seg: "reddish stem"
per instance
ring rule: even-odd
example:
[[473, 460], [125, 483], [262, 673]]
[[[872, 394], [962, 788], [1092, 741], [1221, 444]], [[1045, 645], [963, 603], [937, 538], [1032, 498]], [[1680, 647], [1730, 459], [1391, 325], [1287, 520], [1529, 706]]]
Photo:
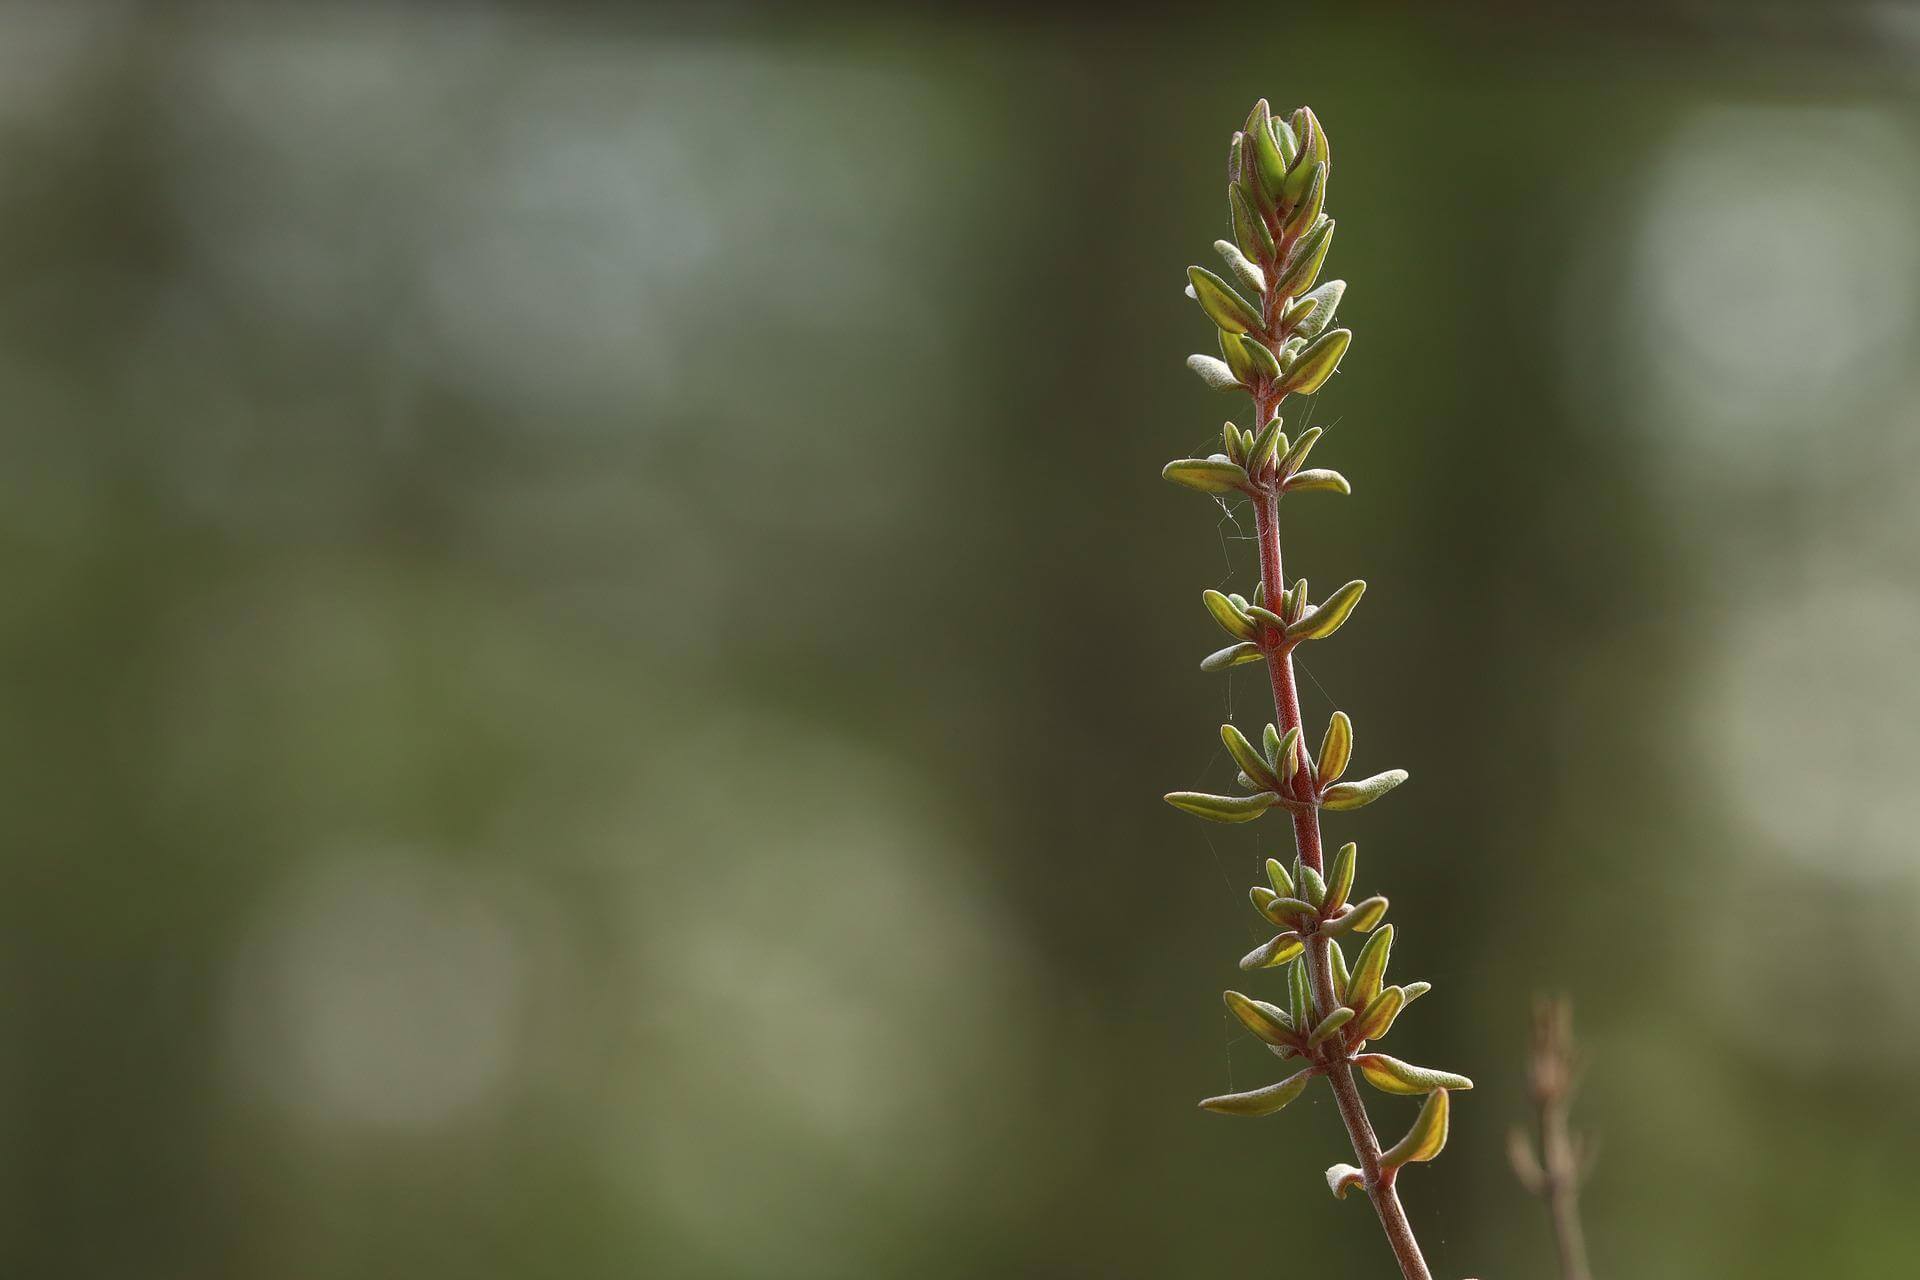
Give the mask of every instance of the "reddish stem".
[[[1345, 1057], [1330, 1063], [1325, 1072], [1363, 1173], [1369, 1197], [1406, 1280], [1431, 1280], [1431, 1275], [1397, 1193], [1394, 1172], [1381, 1167], [1381, 1147]], [[1267, 629], [1262, 636], [1275, 704], [1276, 723], [1282, 735], [1298, 727], [1302, 732], [1300, 772], [1296, 776], [1295, 791], [1303, 799], [1317, 799], [1311, 760], [1304, 746], [1304, 728], [1291, 656], [1291, 646]], [[1278, 523], [1278, 495], [1271, 488], [1258, 486], [1253, 499], [1264, 599], [1276, 606], [1286, 591]], [[1320, 1018], [1338, 1006], [1332, 984], [1328, 938], [1315, 936], [1306, 951]], [[1321, 872], [1324, 862], [1317, 807], [1306, 806], [1292, 810], [1295, 840], [1303, 864]], [[1274, 396], [1255, 393], [1256, 430], [1268, 423], [1278, 408]], [[1268, 315], [1271, 334], [1276, 317]]]

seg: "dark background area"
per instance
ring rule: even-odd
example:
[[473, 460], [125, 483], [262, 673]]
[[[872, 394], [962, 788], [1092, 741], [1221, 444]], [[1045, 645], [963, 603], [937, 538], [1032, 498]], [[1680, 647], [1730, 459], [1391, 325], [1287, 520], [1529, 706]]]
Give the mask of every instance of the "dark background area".
[[[1217, 1001], [1258, 928], [1244, 893], [1286, 826], [1204, 827], [1161, 803], [1164, 790], [1232, 784], [1216, 726], [1269, 718], [1257, 669], [1207, 677], [1202, 586], [1252, 586], [1251, 522], [1157, 478], [1243, 409], [1180, 368], [1212, 335], [1179, 288], [1225, 227], [1224, 146], [1254, 98], [1311, 103], [1331, 133], [1350, 357], [1311, 411], [1355, 493], [1288, 504], [1288, 562], [1324, 589], [1365, 576], [1369, 595], [1338, 640], [1305, 651], [1307, 719], [1354, 716], [1357, 773], [1407, 767], [1412, 783], [1328, 834], [1362, 844], [1361, 888], [1393, 896], [1396, 973], [1437, 988], [1395, 1030], [1394, 1053], [1471, 1074], [1446, 1156], [1401, 1183], [1437, 1276], [1549, 1275], [1546, 1222], [1505, 1168], [1533, 993], [1571, 992], [1591, 1061], [1578, 1116], [1602, 1146], [1586, 1209], [1601, 1277], [1897, 1275], [1920, 1261], [1915, 963], [1920, 957], [1920, 684], [1920, 10], [1905, 5], [1063, 10], [39, 4], [0, 6], [0, 822], [0, 1273], [36, 1277], [1158, 1277], [1391, 1271], [1365, 1204], [1329, 1200], [1320, 1170], [1351, 1155], [1325, 1092], [1257, 1123], [1200, 1114], [1197, 1098], [1278, 1077]], [[1370, 1097], [1390, 1136], [1414, 1107]]]

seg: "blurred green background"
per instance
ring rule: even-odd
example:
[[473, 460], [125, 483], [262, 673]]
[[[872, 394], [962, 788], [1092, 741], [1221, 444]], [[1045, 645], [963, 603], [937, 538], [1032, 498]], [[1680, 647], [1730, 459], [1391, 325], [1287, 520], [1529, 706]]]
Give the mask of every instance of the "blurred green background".
[[[1917, 1265], [1920, 826], [1920, 10], [1900, 5], [1459, 9], [975, 10], [41, 3], [0, 8], [0, 751], [0, 1274], [28, 1277], [1139, 1277], [1391, 1273], [1366, 1206], [1329, 1200], [1319, 1172], [1348, 1153], [1326, 1094], [1261, 1123], [1201, 1115], [1194, 1100], [1275, 1076], [1217, 1001], [1257, 927], [1243, 893], [1286, 827], [1206, 828], [1161, 804], [1163, 790], [1231, 783], [1215, 727], [1265, 722], [1259, 672], [1203, 677], [1202, 586], [1251, 583], [1250, 523], [1157, 478], [1235, 411], [1180, 368], [1210, 333], [1179, 287], [1224, 229], [1223, 148], [1255, 96], [1316, 106], [1340, 163], [1330, 202], [1355, 351], [1312, 411], [1356, 496], [1289, 505], [1289, 564], [1326, 585], [1371, 580], [1354, 625], [1306, 654], [1308, 720], [1353, 714], [1360, 772], [1405, 766], [1414, 783], [1329, 834], [1362, 841], [1362, 887], [1394, 896], [1397, 972], [1438, 988], [1395, 1031], [1395, 1053], [1473, 1074], [1446, 1157], [1402, 1182], [1438, 1276], [1547, 1276], [1546, 1224], [1504, 1167], [1533, 992], [1571, 991], [1591, 1063], [1578, 1115], [1603, 1148], [1586, 1209], [1601, 1277], [1900, 1275]], [[1414, 1108], [1377, 1098], [1385, 1131]]]

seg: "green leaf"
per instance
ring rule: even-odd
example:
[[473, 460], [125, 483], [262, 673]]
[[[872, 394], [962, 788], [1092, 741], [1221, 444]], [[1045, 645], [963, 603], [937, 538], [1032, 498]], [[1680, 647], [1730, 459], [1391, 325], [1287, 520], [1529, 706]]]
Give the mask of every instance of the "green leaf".
[[1274, 468], [1277, 458], [1289, 449], [1287, 438], [1281, 427], [1281, 420], [1276, 415], [1261, 432], [1250, 451], [1248, 469], [1251, 475], [1261, 475]]
[[1352, 932], [1364, 933], [1372, 930], [1383, 920], [1389, 905], [1387, 897], [1375, 895], [1357, 904], [1349, 911], [1322, 926], [1322, 931], [1330, 936], [1337, 936]]
[[1365, 1176], [1362, 1170], [1353, 1166], [1341, 1163], [1330, 1166], [1325, 1175], [1330, 1190], [1336, 1199], [1344, 1200], [1348, 1191], [1357, 1187], [1365, 1190]]
[[1303, 866], [1302, 871], [1302, 895], [1318, 911], [1324, 902], [1327, 894], [1327, 886], [1320, 872], [1311, 866]]
[[1317, 911], [1311, 904], [1292, 896], [1275, 896], [1262, 909], [1262, 914], [1273, 923], [1284, 928], [1297, 928], [1303, 918], [1317, 918]]
[[1406, 994], [1406, 1003], [1409, 1005], [1432, 989], [1432, 985], [1424, 981], [1416, 981], [1405, 985], [1403, 989]]
[[1288, 334], [1305, 337], [1310, 340], [1320, 335], [1332, 323], [1347, 286], [1345, 281], [1335, 280], [1324, 283], [1301, 297], [1287, 309], [1283, 318]]
[[1409, 1096], [1429, 1093], [1437, 1089], [1454, 1090], [1471, 1090], [1473, 1081], [1461, 1075], [1413, 1065], [1383, 1054], [1367, 1053], [1356, 1056], [1353, 1061], [1369, 1084], [1382, 1092]]
[[1203, 590], [1203, 603], [1210, 615], [1229, 634], [1242, 641], [1256, 640], [1257, 632], [1250, 617], [1235, 607], [1226, 595], [1214, 589]]
[[1328, 955], [1330, 971], [1335, 998], [1343, 1003], [1346, 1001], [1350, 977], [1350, 972], [1342, 946], [1337, 940], [1330, 939], [1328, 945]]
[[1272, 126], [1277, 144], [1288, 168], [1292, 166], [1299, 153], [1299, 142], [1287, 122], [1276, 114], [1272, 116]]
[[1193, 792], [1173, 792], [1164, 797], [1169, 804], [1193, 815], [1220, 823], [1241, 823], [1256, 819], [1278, 799], [1272, 792], [1264, 792], [1249, 796], [1222, 796]]
[[1304, 105], [1295, 110], [1293, 127], [1300, 140], [1300, 151], [1311, 162], [1316, 162], [1327, 166], [1330, 178], [1330, 152], [1328, 139], [1320, 123], [1310, 107]]
[[1295, 887], [1283, 864], [1273, 858], [1268, 858], [1265, 863], [1265, 872], [1276, 896], [1293, 896]]
[[1349, 841], [1337, 851], [1329, 873], [1326, 899], [1322, 906], [1323, 913], [1332, 914], [1345, 906], [1352, 887], [1357, 865], [1357, 845]]
[[1188, 273], [1194, 295], [1202, 308], [1217, 327], [1230, 333], [1241, 333], [1261, 328], [1259, 311], [1239, 295], [1220, 277], [1199, 266], [1190, 266]]
[[1319, 607], [1309, 610], [1288, 628], [1288, 639], [1294, 641], [1323, 639], [1335, 633], [1345, 623], [1367, 588], [1364, 580], [1352, 580], [1333, 592]]
[[1278, 140], [1272, 128], [1267, 104], [1263, 98], [1256, 106], [1254, 118], [1250, 120], [1246, 131], [1253, 144], [1253, 151], [1259, 177], [1268, 194], [1276, 200], [1280, 197], [1288, 167], [1288, 160], [1282, 153]]
[[1272, 351], [1261, 341], [1250, 334], [1240, 334], [1228, 340], [1239, 345], [1246, 360], [1258, 375], [1271, 379], [1278, 379], [1281, 373], [1279, 364]]
[[1331, 716], [1318, 755], [1317, 780], [1323, 786], [1339, 779], [1344, 773], [1350, 760], [1353, 741], [1351, 721], [1343, 712], [1335, 711]]
[[1264, 915], [1266, 903], [1276, 900], [1280, 896], [1273, 890], [1265, 886], [1255, 885], [1250, 887], [1249, 892], [1250, 899], [1255, 909]]
[[1258, 265], [1253, 262], [1231, 241], [1218, 240], [1213, 244], [1235, 282], [1249, 295], [1256, 297], [1264, 293], [1266, 286], [1264, 274]]
[[1304, 612], [1306, 592], [1306, 580], [1302, 578], [1284, 592], [1280, 612], [1292, 621], [1297, 621], [1300, 615]]
[[1287, 1014], [1276, 1006], [1263, 1001], [1253, 999], [1235, 991], [1229, 990], [1223, 993], [1223, 1001], [1228, 1009], [1258, 1038], [1269, 1044], [1287, 1047], [1298, 1047], [1299, 1039]]
[[1284, 634], [1286, 626], [1285, 620], [1271, 611], [1257, 605], [1250, 605], [1247, 611], [1250, 617], [1257, 623], [1263, 623], [1273, 628], [1280, 634]]
[[1277, 787], [1278, 781], [1270, 771], [1263, 757], [1236, 727], [1230, 724], [1222, 724], [1220, 732], [1223, 744], [1243, 772], [1266, 788], [1271, 789]]
[[1253, 206], [1238, 183], [1229, 183], [1230, 214], [1236, 242], [1246, 256], [1256, 262], [1272, 261], [1276, 246], [1265, 220]]
[[1296, 726], [1287, 731], [1281, 738], [1276, 757], [1275, 770], [1283, 780], [1290, 780], [1299, 768], [1298, 745], [1300, 738], [1300, 728]]
[[1251, 642], [1242, 642], [1216, 651], [1200, 661], [1200, 670], [1210, 673], [1220, 671], [1234, 666], [1263, 661], [1264, 653], [1258, 644]]
[[1353, 1009], [1343, 1006], [1328, 1014], [1314, 1029], [1307, 1040], [1309, 1048], [1317, 1047], [1338, 1031], [1355, 1017]]
[[1300, 1096], [1315, 1073], [1316, 1068], [1307, 1067], [1277, 1084], [1249, 1092], [1208, 1098], [1199, 1104], [1203, 1108], [1220, 1114], [1256, 1117], [1269, 1115], [1278, 1112]]
[[1243, 970], [1251, 970], [1276, 967], [1300, 956], [1304, 949], [1304, 942], [1297, 933], [1289, 931], [1278, 934], [1242, 957], [1238, 966]]
[[1322, 214], [1325, 194], [1326, 174], [1324, 166], [1314, 165], [1310, 167], [1306, 185], [1297, 203], [1283, 226], [1284, 233], [1290, 236], [1298, 236], [1305, 230], [1314, 226]]
[[1346, 495], [1351, 493], [1351, 487], [1346, 478], [1337, 471], [1322, 469], [1310, 469], [1297, 472], [1282, 485], [1283, 492], [1327, 491]]
[[1309, 968], [1307, 959], [1303, 954], [1293, 961], [1288, 973], [1292, 1015], [1295, 1027], [1310, 1027], [1314, 1020], [1314, 1009]]
[[1163, 478], [1188, 488], [1207, 493], [1223, 493], [1243, 489], [1249, 481], [1244, 469], [1223, 456], [1204, 459], [1185, 459], [1168, 463], [1163, 469]]
[[1270, 284], [1270, 290], [1282, 297], [1300, 297], [1307, 293], [1313, 285], [1326, 258], [1336, 224], [1334, 219], [1323, 218], [1297, 241], [1279, 278]]
[[1387, 1032], [1405, 1004], [1405, 994], [1398, 986], [1389, 986], [1380, 991], [1364, 1008], [1357, 1025], [1356, 1036], [1363, 1041], [1383, 1037]]
[[1219, 330], [1217, 334], [1220, 352], [1230, 371], [1240, 384], [1250, 387], [1264, 376], [1270, 377], [1241, 343], [1242, 335]]
[[1289, 369], [1282, 389], [1284, 394], [1310, 394], [1319, 390], [1335, 371], [1351, 343], [1352, 331], [1341, 327], [1323, 333], [1304, 348]]
[[1367, 1007], [1381, 993], [1394, 935], [1394, 926], [1387, 925], [1373, 932], [1356, 957], [1349, 985], [1349, 1004], [1361, 1008]]
[[1449, 1092], [1442, 1087], [1429, 1093], [1414, 1124], [1405, 1137], [1381, 1156], [1382, 1169], [1396, 1169], [1410, 1163], [1430, 1161], [1437, 1157], [1444, 1148], [1448, 1134], [1449, 1116]]
[[1233, 391], [1241, 389], [1241, 385], [1225, 362], [1215, 357], [1196, 353], [1187, 358], [1186, 367], [1197, 375], [1212, 391]]
[[1351, 783], [1337, 783], [1324, 790], [1321, 803], [1324, 808], [1337, 811], [1357, 809], [1373, 802], [1408, 779], [1406, 770], [1394, 769]]
[[1305, 458], [1323, 433], [1321, 429], [1316, 427], [1306, 430], [1280, 460], [1277, 465], [1280, 475], [1289, 476], [1299, 469]]

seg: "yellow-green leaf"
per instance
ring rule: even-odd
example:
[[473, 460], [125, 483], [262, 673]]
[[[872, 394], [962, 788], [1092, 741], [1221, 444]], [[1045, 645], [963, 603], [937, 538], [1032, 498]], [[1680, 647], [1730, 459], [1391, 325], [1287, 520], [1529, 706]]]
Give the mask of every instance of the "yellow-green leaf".
[[1272, 792], [1264, 792], [1249, 796], [1223, 796], [1193, 792], [1173, 792], [1163, 797], [1173, 806], [1196, 816], [1220, 823], [1240, 823], [1256, 819], [1278, 799]]
[[1168, 463], [1163, 469], [1163, 477], [1171, 482], [1202, 492], [1218, 494], [1243, 489], [1249, 481], [1245, 469], [1223, 456], [1204, 459], [1183, 459]]
[[1342, 1006], [1326, 1016], [1313, 1030], [1308, 1039], [1308, 1047], [1317, 1047], [1338, 1031], [1355, 1017], [1353, 1009]]
[[1390, 986], [1385, 988], [1366, 1005], [1356, 1026], [1356, 1036], [1362, 1040], [1378, 1039], [1385, 1035], [1405, 1004], [1405, 993], [1398, 987]]
[[1315, 1073], [1315, 1068], [1308, 1067], [1280, 1082], [1261, 1089], [1239, 1094], [1224, 1095], [1203, 1100], [1199, 1105], [1203, 1108], [1220, 1114], [1255, 1117], [1264, 1116], [1278, 1112], [1300, 1096]]
[[1305, 347], [1290, 367], [1282, 387], [1283, 394], [1310, 394], [1320, 389], [1335, 371], [1351, 343], [1352, 330], [1340, 328], [1324, 332]]
[[1341, 847], [1335, 856], [1329, 873], [1326, 897], [1322, 905], [1323, 913], [1331, 915], [1346, 905], [1348, 895], [1352, 887], [1357, 865], [1357, 845], [1351, 841]]
[[1262, 327], [1258, 310], [1243, 298], [1222, 278], [1199, 266], [1190, 266], [1188, 272], [1194, 297], [1217, 327], [1229, 333], [1243, 333]]
[[1203, 590], [1203, 603], [1209, 613], [1222, 629], [1239, 640], [1248, 641], [1256, 639], [1257, 633], [1249, 616], [1236, 607], [1226, 595], [1214, 589]]
[[1456, 1090], [1471, 1090], [1473, 1082], [1462, 1075], [1414, 1065], [1383, 1054], [1367, 1053], [1358, 1055], [1352, 1060], [1369, 1084], [1383, 1092], [1402, 1095], [1420, 1095], [1437, 1089]]
[[1242, 957], [1238, 964], [1241, 969], [1249, 971], [1257, 969], [1277, 967], [1301, 955], [1304, 950], [1304, 941], [1297, 933], [1289, 931], [1277, 935]]
[[1288, 638], [1292, 640], [1318, 640], [1333, 635], [1350, 616], [1366, 589], [1365, 580], [1352, 580], [1333, 592], [1319, 607], [1307, 611], [1288, 630]]
[[1286, 493], [1316, 491], [1333, 492], [1345, 495], [1351, 494], [1351, 485], [1341, 473], [1327, 469], [1309, 469], [1296, 472], [1285, 481], [1282, 488]]
[[1351, 783], [1337, 783], [1324, 790], [1321, 803], [1324, 808], [1340, 811], [1356, 809], [1371, 803], [1408, 779], [1406, 770], [1394, 769]]
[[1344, 773], [1350, 760], [1353, 743], [1352, 725], [1349, 718], [1343, 712], [1335, 711], [1331, 717], [1321, 745], [1317, 770], [1318, 781], [1324, 786], [1339, 779]]
[[1223, 1003], [1251, 1033], [1268, 1044], [1286, 1047], [1297, 1047], [1298, 1038], [1288, 1015], [1276, 1006], [1251, 998], [1232, 990], [1223, 992]]
[[1364, 1009], [1380, 994], [1395, 932], [1393, 925], [1385, 925], [1372, 934], [1355, 959], [1349, 986], [1349, 1004]]
[[1448, 1134], [1449, 1116], [1449, 1093], [1444, 1089], [1436, 1089], [1428, 1095], [1414, 1124], [1405, 1137], [1382, 1155], [1381, 1164], [1384, 1169], [1396, 1169], [1409, 1163], [1430, 1161], [1437, 1157], [1444, 1148]]
[[1258, 644], [1251, 642], [1242, 642], [1211, 653], [1200, 662], [1200, 669], [1205, 672], [1215, 672], [1234, 666], [1260, 661], [1265, 656]]

